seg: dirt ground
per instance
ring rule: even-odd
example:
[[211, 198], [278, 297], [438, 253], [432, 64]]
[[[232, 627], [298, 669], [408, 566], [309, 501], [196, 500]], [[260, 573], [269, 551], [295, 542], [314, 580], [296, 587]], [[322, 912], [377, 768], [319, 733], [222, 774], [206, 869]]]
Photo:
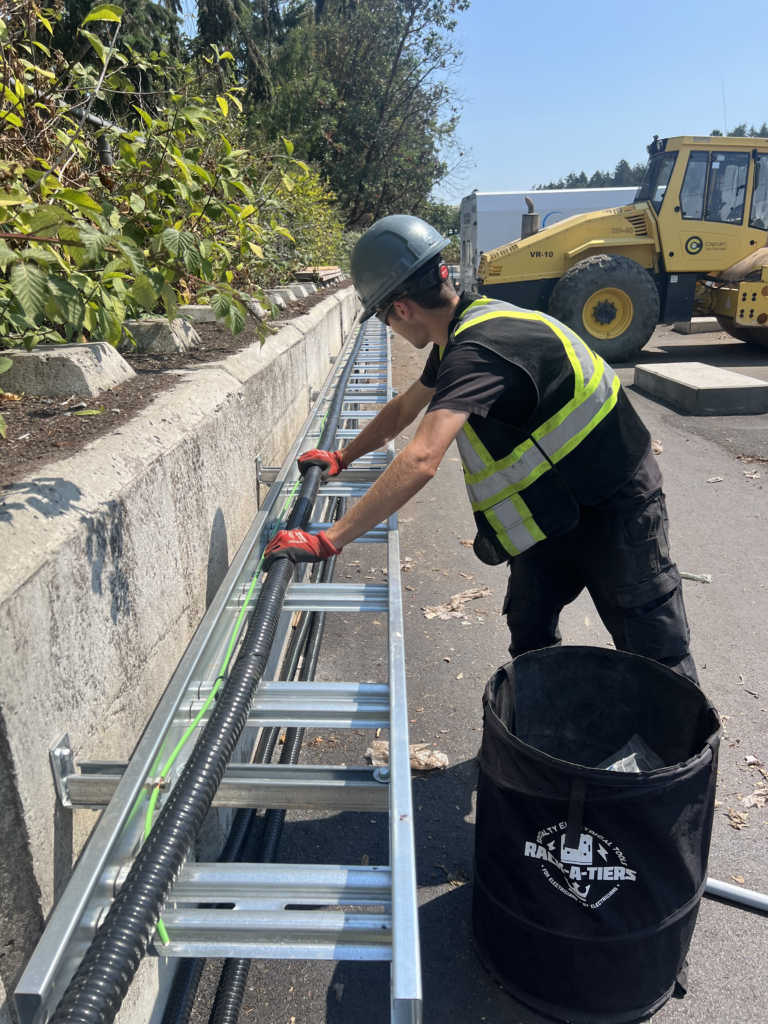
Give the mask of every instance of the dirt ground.
[[[180, 382], [177, 371], [224, 359], [259, 340], [259, 321], [248, 315], [244, 331], [234, 338], [228, 328], [212, 323], [202, 323], [195, 326], [203, 344], [191, 352], [170, 355], [126, 354], [125, 358], [136, 372], [136, 377], [88, 401], [74, 395], [66, 400], [23, 395], [20, 399], [3, 397], [0, 401], [0, 410], [7, 425], [6, 440], [0, 439], [0, 487], [20, 480], [36, 470], [40, 461], [49, 464], [72, 455], [96, 439], [121, 427], [146, 407], [160, 392], [174, 388]], [[314, 306], [349, 283], [345, 281], [339, 285], [320, 290], [288, 306], [270, 326], [275, 327], [306, 313]], [[90, 409], [96, 414], [77, 415]]]

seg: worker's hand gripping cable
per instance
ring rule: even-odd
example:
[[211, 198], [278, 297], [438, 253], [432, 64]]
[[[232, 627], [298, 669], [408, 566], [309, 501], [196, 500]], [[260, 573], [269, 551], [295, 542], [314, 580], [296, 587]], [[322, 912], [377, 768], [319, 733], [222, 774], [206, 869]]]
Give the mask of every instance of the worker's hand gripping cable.
[[311, 466], [318, 466], [322, 471], [322, 479], [325, 483], [329, 477], [337, 476], [346, 467], [341, 450], [331, 451], [312, 449], [305, 452], [298, 457], [298, 468], [303, 477]]
[[337, 549], [328, 539], [326, 533], [322, 531], [315, 535], [299, 530], [283, 530], [278, 532], [265, 549], [264, 562], [264, 568], [268, 569], [275, 560], [284, 557], [290, 559], [293, 563], [306, 562], [312, 563], [322, 561], [341, 553], [341, 549]]

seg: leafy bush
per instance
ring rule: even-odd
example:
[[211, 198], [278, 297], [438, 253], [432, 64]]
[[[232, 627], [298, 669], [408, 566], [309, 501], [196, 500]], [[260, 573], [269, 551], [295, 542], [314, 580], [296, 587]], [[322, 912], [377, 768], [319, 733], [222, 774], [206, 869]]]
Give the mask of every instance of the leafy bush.
[[[202, 63], [187, 64], [162, 52], [143, 57], [129, 47], [117, 48], [123, 9], [100, 3], [87, 14], [79, 30], [80, 52], [87, 45], [89, 62], [66, 58], [45, 44], [62, 12], [37, 8], [32, 0], [23, 0], [0, 26], [0, 47], [4, 83], [0, 113], [3, 159], [0, 172], [0, 348], [102, 338], [116, 345], [123, 337], [123, 320], [162, 310], [173, 319], [180, 301], [207, 301], [235, 334], [244, 328], [247, 300], [268, 304], [261, 288], [292, 275], [302, 262], [328, 262], [342, 249], [341, 228], [332, 211], [333, 196], [306, 164], [293, 158], [293, 143], [284, 139], [279, 152], [242, 147], [242, 89], [231, 84], [230, 54], [214, 50]], [[134, 123], [124, 123], [127, 132], [94, 118], [93, 107], [108, 115], [113, 99], [123, 108], [130, 99]], [[206, 96], [207, 81], [231, 85]], [[154, 85], [146, 96], [135, 83], [145, 77]]]

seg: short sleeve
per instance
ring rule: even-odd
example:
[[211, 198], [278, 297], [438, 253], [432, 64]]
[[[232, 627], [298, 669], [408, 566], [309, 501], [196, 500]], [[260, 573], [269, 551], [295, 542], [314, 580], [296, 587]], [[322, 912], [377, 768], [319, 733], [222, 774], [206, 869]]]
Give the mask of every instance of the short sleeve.
[[437, 378], [440, 367], [440, 351], [438, 345], [433, 345], [432, 349], [426, 362], [420, 378], [420, 383], [427, 388], [434, 389], [436, 386]]
[[536, 388], [531, 376], [521, 367], [504, 359], [484, 346], [473, 342], [464, 342], [449, 349], [440, 363], [435, 395], [429, 405], [427, 412], [445, 409], [473, 414], [484, 418], [489, 415], [515, 426], [520, 426], [530, 419], [539, 403]]

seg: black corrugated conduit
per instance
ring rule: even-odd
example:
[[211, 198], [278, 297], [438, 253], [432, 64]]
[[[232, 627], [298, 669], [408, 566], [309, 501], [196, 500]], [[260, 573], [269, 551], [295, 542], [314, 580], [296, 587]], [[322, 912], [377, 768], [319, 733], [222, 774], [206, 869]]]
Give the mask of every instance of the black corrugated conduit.
[[[206, 961], [205, 957], [181, 958], [176, 972], [162, 1020], [162, 1024], [188, 1024]], [[258, 817], [256, 808], [242, 808], [237, 811], [227, 840], [218, 862], [232, 863], [246, 861]], [[293, 630], [280, 672], [280, 679], [289, 680], [294, 679], [311, 624], [312, 613], [302, 612], [298, 622]], [[280, 733], [280, 727], [262, 728], [252, 759], [253, 764], [267, 764], [271, 762]], [[324, 564], [318, 564], [312, 567], [310, 582], [319, 582]], [[333, 502], [331, 514], [337, 505]]]
[[[247, 720], [253, 697], [265, 669], [294, 567], [291, 561], [282, 557], [273, 563], [260, 590], [238, 657], [210, 718], [117, 895], [51, 1018], [51, 1024], [112, 1024], [152, 938], [164, 904], [199, 831]], [[346, 384], [363, 339], [362, 327], [340, 378], [317, 446], [329, 449], [335, 440]], [[287, 528], [300, 530], [308, 525], [320, 484], [320, 468], [312, 466], [305, 476]]]
[[[225, 959], [208, 1024], [238, 1024], [252, 960], [241, 958]], [[286, 809], [269, 809], [266, 814], [259, 851], [256, 859], [258, 863], [272, 863], [276, 861], [286, 815]], [[299, 678], [302, 682], [314, 680], [323, 637], [326, 616], [326, 612], [314, 612], [308, 617], [312, 619]], [[294, 765], [298, 763], [305, 732], [304, 728], [288, 728], [278, 763]], [[324, 562], [322, 582], [331, 582], [336, 564], [336, 555]], [[346, 511], [346, 499], [339, 499], [337, 518], [342, 518]]]

